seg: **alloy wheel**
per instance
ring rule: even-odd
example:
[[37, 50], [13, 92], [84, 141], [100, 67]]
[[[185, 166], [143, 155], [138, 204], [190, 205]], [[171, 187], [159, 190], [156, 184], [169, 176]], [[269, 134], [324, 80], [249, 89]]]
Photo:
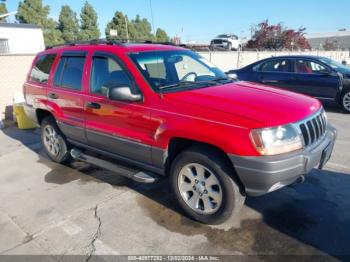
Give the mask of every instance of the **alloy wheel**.
[[178, 188], [180, 192], [181, 196], [184, 201], [190, 208], [196, 212], [203, 214], [212, 214], [216, 212], [220, 207], [222, 203], [223, 195], [221, 186], [219, 181], [215, 174], [204, 166], [196, 163], [188, 164], [181, 169], [178, 178]]
[[350, 111], [350, 92], [349, 92], [345, 94], [343, 98], [343, 105], [346, 110]]
[[54, 156], [58, 156], [60, 152], [60, 147], [59, 138], [57, 133], [53, 127], [49, 125], [47, 125], [44, 129], [43, 139], [45, 147], [50, 154]]

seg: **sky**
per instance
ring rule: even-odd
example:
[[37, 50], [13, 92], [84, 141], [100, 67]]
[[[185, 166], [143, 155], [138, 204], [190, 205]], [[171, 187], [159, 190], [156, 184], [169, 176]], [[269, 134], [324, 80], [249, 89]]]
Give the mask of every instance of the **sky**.
[[[183, 41], [194, 40], [198, 42], [205, 42], [219, 34], [226, 33], [233, 33], [239, 36], [250, 36], [250, 29], [252, 25], [255, 25], [266, 19], [273, 23], [282, 22], [286, 27], [297, 29], [302, 26], [306, 28], [308, 33], [329, 32], [344, 28], [350, 31], [350, 21], [349, 16], [350, 4], [350, 0], [295, 0], [291, 1], [279, 0], [223, 0], [219, 1], [207, 0], [106, 0], [89, 0], [97, 12], [99, 18], [98, 22], [103, 37], [106, 25], [111, 19], [116, 11], [121, 11], [126, 14], [132, 19], [138, 14], [152, 22], [150, 3], [152, 4], [154, 28], [162, 27], [171, 36], [179, 35]], [[76, 0], [72, 1], [62, 0], [43, 0], [43, 3], [51, 7], [50, 17], [57, 19], [62, 5], [67, 4], [71, 6], [73, 10], [79, 14], [82, 7], [85, 1]], [[7, 0], [6, 4], [9, 11], [13, 11], [17, 9], [19, 0]]]

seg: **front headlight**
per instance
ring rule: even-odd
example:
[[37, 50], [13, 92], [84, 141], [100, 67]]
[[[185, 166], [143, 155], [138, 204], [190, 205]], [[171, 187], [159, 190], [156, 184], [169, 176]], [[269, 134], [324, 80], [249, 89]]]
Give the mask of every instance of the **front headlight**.
[[251, 131], [250, 136], [253, 144], [257, 150], [261, 155], [276, 155], [294, 151], [303, 148], [303, 143], [301, 137], [293, 125], [289, 125], [282, 126], [271, 128], [255, 129]]

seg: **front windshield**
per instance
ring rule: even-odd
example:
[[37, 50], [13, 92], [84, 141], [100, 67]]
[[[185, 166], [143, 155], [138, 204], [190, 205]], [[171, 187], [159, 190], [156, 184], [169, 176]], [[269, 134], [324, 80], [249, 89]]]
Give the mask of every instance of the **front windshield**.
[[326, 64], [333, 68], [333, 69], [342, 73], [348, 73], [350, 72], [350, 68], [344, 65], [329, 58], [320, 58], [321, 61]]
[[230, 35], [218, 35], [217, 38], [229, 38], [232, 36]]
[[157, 92], [163, 89], [174, 87], [178, 89], [201, 87], [206, 84], [219, 80], [228, 80], [226, 74], [198, 54], [188, 50], [173, 50], [169, 51], [157, 51], [133, 53], [129, 55], [154, 90]]

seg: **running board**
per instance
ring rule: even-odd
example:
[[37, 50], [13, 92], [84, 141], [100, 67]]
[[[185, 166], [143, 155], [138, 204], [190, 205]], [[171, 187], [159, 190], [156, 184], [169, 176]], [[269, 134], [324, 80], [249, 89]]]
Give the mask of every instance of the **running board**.
[[73, 159], [82, 161], [99, 167], [119, 174], [140, 183], [153, 183], [157, 181], [158, 177], [155, 176], [157, 175], [149, 174], [145, 173], [145, 172], [133, 170], [127, 168], [120, 165], [115, 164], [111, 162], [85, 154], [84, 152], [76, 148], [73, 148], [70, 152], [70, 153], [73, 158]]

